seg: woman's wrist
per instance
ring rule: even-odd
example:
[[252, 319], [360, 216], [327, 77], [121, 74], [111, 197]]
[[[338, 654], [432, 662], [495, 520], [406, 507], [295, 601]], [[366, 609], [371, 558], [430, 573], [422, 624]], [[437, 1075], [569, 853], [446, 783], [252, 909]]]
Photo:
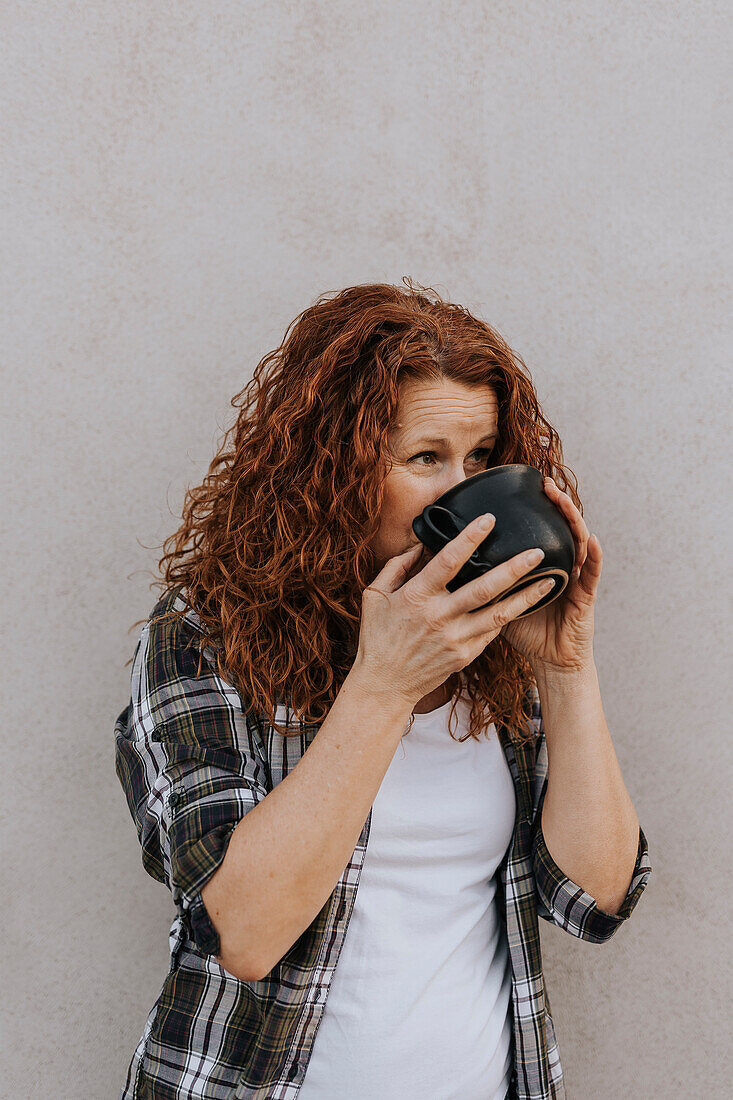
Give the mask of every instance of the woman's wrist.
[[349, 690], [361, 698], [367, 710], [375, 708], [380, 712], [398, 718], [404, 713], [406, 722], [419, 699], [411, 697], [408, 693], [399, 690], [384, 677], [378, 670], [370, 668], [358, 655], [344, 682], [344, 686], [349, 685]]

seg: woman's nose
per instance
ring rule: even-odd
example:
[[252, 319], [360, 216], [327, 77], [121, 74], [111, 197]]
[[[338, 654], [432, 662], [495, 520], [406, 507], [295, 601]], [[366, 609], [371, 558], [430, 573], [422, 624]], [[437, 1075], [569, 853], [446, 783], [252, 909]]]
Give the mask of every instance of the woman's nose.
[[440, 496], [447, 492], [451, 489], [461, 484], [471, 476], [462, 469], [462, 466], [456, 471], [451, 473], [441, 485], [440, 493], [437, 495]]

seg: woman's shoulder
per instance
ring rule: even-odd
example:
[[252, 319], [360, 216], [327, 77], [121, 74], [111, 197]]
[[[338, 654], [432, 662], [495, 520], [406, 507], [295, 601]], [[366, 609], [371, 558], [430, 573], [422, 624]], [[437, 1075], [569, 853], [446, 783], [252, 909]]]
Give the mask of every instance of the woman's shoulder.
[[185, 627], [198, 633], [204, 633], [203, 624], [198, 613], [189, 598], [185, 586], [180, 585], [175, 588], [165, 591], [158, 599], [149, 613], [146, 624], [149, 628], [161, 628], [169, 625], [173, 633], [181, 622]]
[[153, 730], [152, 739], [223, 746], [256, 740], [258, 745], [265, 742], [261, 715], [245, 705], [233, 677], [220, 670], [215, 649], [205, 640], [203, 624], [182, 587], [165, 593], [157, 600], [142, 629], [135, 656], [132, 681], [132, 697], [138, 701], [137, 706]]
[[207, 696], [211, 707], [219, 696], [224, 706], [231, 706], [233, 702], [232, 693], [237, 691], [227, 678], [221, 677], [216, 647], [212, 642], [197, 611], [188, 599], [185, 588], [181, 586], [161, 594], [150, 611], [142, 627], [135, 655], [135, 665], [139, 676], [143, 677], [149, 696], [169, 699], [176, 695], [187, 710], [191, 706], [184, 696]]
[[167, 669], [177, 664], [188, 670], [191, 658], [198, 664], [202, 650], [205, 665], [211, 670], [218, 669], [217, 655], [220, 648], [211, 637], [202, 619], [189, 598], [183, 585], [163, 593], [151, 609], [141, 631], [140, 644], [144, 643], [145, 651], [152, 660], [163, 657], [163, 664]]

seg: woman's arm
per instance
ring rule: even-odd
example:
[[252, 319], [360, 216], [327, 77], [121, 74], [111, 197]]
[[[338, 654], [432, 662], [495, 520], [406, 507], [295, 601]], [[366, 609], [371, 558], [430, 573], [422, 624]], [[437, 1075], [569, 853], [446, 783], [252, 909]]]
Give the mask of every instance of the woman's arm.
[[593, 663], [583, 671], [556, 675], [545, 673], [539, 665], [534, 669], [539, 693], [548, 753], [547, 789], [542, 809], [541, 824], [545, 842], [552, 857], [565, 874], [595, 899], [600, 909], [615, 914], [626, 897], [634, 870], [639, 840], [639, 820], [624, 782], [603, 711], [596, 667]]
[[200, 893], [221, 941], [219, 961], [226, 970], [243, 980], [259, 980], [274, 967], [318, 914], [336, 885], [352, 855], [372, 805], [410, 717], [411, 707], [403, 698], [384, 693], [361, 672], [358, 662], [350, 671], [313, 741], [292, 771], [243, 817], [234, 830], [222, 863]]

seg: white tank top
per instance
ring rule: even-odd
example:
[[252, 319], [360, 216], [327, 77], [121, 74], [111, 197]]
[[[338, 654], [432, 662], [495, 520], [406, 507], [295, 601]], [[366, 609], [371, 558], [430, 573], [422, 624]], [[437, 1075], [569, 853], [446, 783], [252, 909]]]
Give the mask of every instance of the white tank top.
[[[505, 930], [498, 909], [494, 875], [510, 844], [516, 816], [515, 787], [493, 722], [480, 741], [456, 742], [447, 731], [451, 701], [431, 712], [415, 715], [413, 727], [401, 740], [375, 798], [366, 853], [353, 909], [297, 1100], [393, 1100], [505, 1100], [512, 1070], [511, 973]], [[466, 733], [470, 703], [460, 698], [453, 722], [456, 737]]]

